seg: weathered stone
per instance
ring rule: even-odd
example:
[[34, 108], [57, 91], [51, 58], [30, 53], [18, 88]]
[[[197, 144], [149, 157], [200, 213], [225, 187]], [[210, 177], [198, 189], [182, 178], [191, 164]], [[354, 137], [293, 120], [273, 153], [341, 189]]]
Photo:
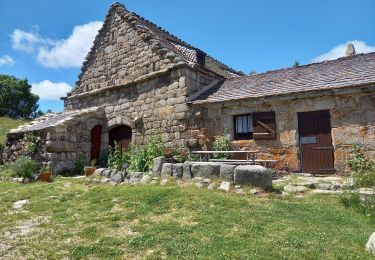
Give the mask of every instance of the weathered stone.
[[112, 173], [111, 171], [110, 179], [115, 182], [118, 183], [120, 183], [124, 181], [125, 177], [125, 173], [120, 171], [113, 171]]
[[193, 163], [191, 167], [191, 171], [193, 176], [195, 177], [214, 178], [218, 178], [220, 175], [220, 165], [215, 163], [207, 163], [204, 162], [200, 163]]
[[207, 188], [209, 190], [213, 190], [215, 188], [215, 184], [214, 183], [210, 183]]
[[102, 176], [103, 171], [107, 170], [104, 168], [99, 168], [95, 170], [92, 176], [96, 177], [101, 176]]
[[106, 169], [101, 172], [101, 176], [109, 178], [108, 177], [110, 176], [111, 172], [111, 170], [110, 169]]
[[192, 179], [191, 166], [191, 165], [192, 164], [188, 163], [185, 162], [183, 166], [183, 174], [182, 179], [187, 180], [188, 180]]
[[330, 190], [332, 185], [331, 183], [318, 183], [316, 186], [317, 189], [322, 190]]
[[13, 203], [13, 208], [15, 209], [19, 209], [21, 208], [29, 202], [29, 200], [27, 199], [23, 199], [25, 200], [20, 200]]
[[145, 174], [140, 181], [141, 184], [146, 184], [150, 182], [151, 180], [151, 176], [149, 174]]
[[250, 189], [249, 193], [252, 195], [256, 195], [260, 193], [259, 192], [257, 189]]
[[174, 163], [165, 163], [162, 165], [161, 176], [162, 178], [163, 176], [163, 178], [172, 176], [173, 164]]
[[230, 188], [230, 182], [226, 181], [224, 181], [220, 184], [219, 189], [220, 190], [222, 190], [228, 192]]
[[129, 175], [129, 184], [135, 184], [139, 182], [142, 178], [144, 173], [142, 172], [131, 172]]
[[299, 193], [304, 192], [308, 190], [308, 188], [304, 186], [299, 186], [288, 185], [284, 186], [284, 191], [288, 193]]
[[172, 171], [172, 175], [175, 179], [179, 179], [182, 178], [183, 174], [183, 172], [184, 164], [182, 163], [175, 163], [177, 164], [173, 164]]
[[270, 171], [263, 167], [258, 165], [248, 165], [244, 166], [237, 166], [234, 171], [234, 182], [237, 184], [242, 184], [255, 186], [257, 187], [268, 188], [272, 187], [272, 175]]
[[160, 175], [161, 173], [163, 164], [167, 162], [167, 158], [163, 156], [159, 156], [161, 157], [156, 157], [153, 162], [153, 164], [152, 173], [156, 175]]
[[169, 181], [168, 178], [162, 178], [160, 182], [160, 185], [164, 186], [168, 184]]
[[106, 178], [102, 178], [100, 182], [101, 184], [105, 184], [110, 182], [111, 180], [111, 179], [104, 177]]
[[234, 170], [236, 167], [236, 165], [221, 164], [220, 167], [220, 179], [228, 181], [233, 181], [234, 179]]
[[367, 243], [366, 244], [366, 248], [365, 246], [366, 251], [370, 252], [371, 253], [375, 256], [375, 231], [370, 237]]

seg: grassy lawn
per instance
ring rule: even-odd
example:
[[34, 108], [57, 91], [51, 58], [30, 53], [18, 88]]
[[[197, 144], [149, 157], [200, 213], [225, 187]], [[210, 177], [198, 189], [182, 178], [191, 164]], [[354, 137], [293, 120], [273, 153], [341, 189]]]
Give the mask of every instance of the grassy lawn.
[[27, 122], [27, 121], [11, 119], [6, 117], [0, 117], [0, 147], [5, 145], [6, 133], [10, 130], [18, 127], [18, 126], [23, 124]]
[[[115, 259], [144, 258], [181, 258], [238, 259], [253, 258], [276, 259], [367, 259], [371, 256], [365, 253], [364, 247], [370, 234], [375, 231], [375, 225], [363, 215], [344, 208], [336, 196], [320, 195], [307, 195], [301, 198], [294, 197], [278, 198], [273, 195], [254, 197], [190, 187], [162, 186], [133, 186], [125, 185], [113, 186], [88, 183], [83, 179], [60, 178], [51, 183], [34, 183], [30, 184], [0, 183], [0, 258], [14, 258], [57, 259], [68, 257], [75, 259], [84, 258], [106, 258]], [[28, 203], [22, 208], [17, 210], [12, 208], [13, 202], [29, 198]]]

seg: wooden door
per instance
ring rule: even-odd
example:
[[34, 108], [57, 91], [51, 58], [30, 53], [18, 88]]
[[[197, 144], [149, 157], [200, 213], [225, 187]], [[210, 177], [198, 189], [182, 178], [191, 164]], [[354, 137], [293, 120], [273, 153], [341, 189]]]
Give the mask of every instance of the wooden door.
[[123, 125], [113, 128], [109, 133], [109, 146], [110, 144], [113, 148], [115, 143], [115, 142], [119, 144], [121, 148], [121, 150], [126, 150], [131, 142], [132, 136], [132, 131], [131, 127]]
[[330, 119], [330, 114], [328, 110], [323, 110], [321, 111], [303, 112], [298, 114], [299, 139], [301, 156], [302, 171], [308, 173], [334, 173], [334, 159], [332, 141]]
[[101, 141], [102, 127], [101, 125], [97, 125], [91, 129], [91, 161], [94, 160], [98, 161], [99, 160], [100, 152]]

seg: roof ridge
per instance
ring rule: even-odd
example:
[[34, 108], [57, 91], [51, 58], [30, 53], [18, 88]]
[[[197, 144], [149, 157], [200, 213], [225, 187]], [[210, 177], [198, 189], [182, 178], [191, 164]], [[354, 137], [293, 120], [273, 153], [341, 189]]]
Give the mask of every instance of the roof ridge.
[[297, 66], [281, 68], [273, 70], [270, 70], [263, 72], [250, 75], [248, 75], [240, 77], [238, 78], [247, 78], [254, 77], [265, 74], [271, 73], [282, 72], [280, 71], [295, 70], [300, 69], [312, 66], [319, 64], [324, 64], [333, 63], [342, 60], [348, 60], [357, 58], [361, 56], [374, 55], [375, 53], [375, 52], [370, 52], [368, 53], [359, 53], [354, 55], [341, 57], [338, 58], [333, 60], [326, 60], [318, 62], [315, 62]]

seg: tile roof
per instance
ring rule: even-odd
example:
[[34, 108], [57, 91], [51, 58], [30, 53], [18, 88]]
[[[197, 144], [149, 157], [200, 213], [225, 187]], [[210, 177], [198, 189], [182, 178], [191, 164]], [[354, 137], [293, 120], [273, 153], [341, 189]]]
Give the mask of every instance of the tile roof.
[[372, 53], [362, 54], [341, 58], [336, 60], [320, 62], [297, 67], [282, 69], [253, 75], [222, 80], [215, 85], [199, 94], [195, 95], [191, 102], [195, 104], [218, 102], [250, 98], [255, 98], [320, 90], [325, 90], [370, 84], [375, 83], [375, 52]]

